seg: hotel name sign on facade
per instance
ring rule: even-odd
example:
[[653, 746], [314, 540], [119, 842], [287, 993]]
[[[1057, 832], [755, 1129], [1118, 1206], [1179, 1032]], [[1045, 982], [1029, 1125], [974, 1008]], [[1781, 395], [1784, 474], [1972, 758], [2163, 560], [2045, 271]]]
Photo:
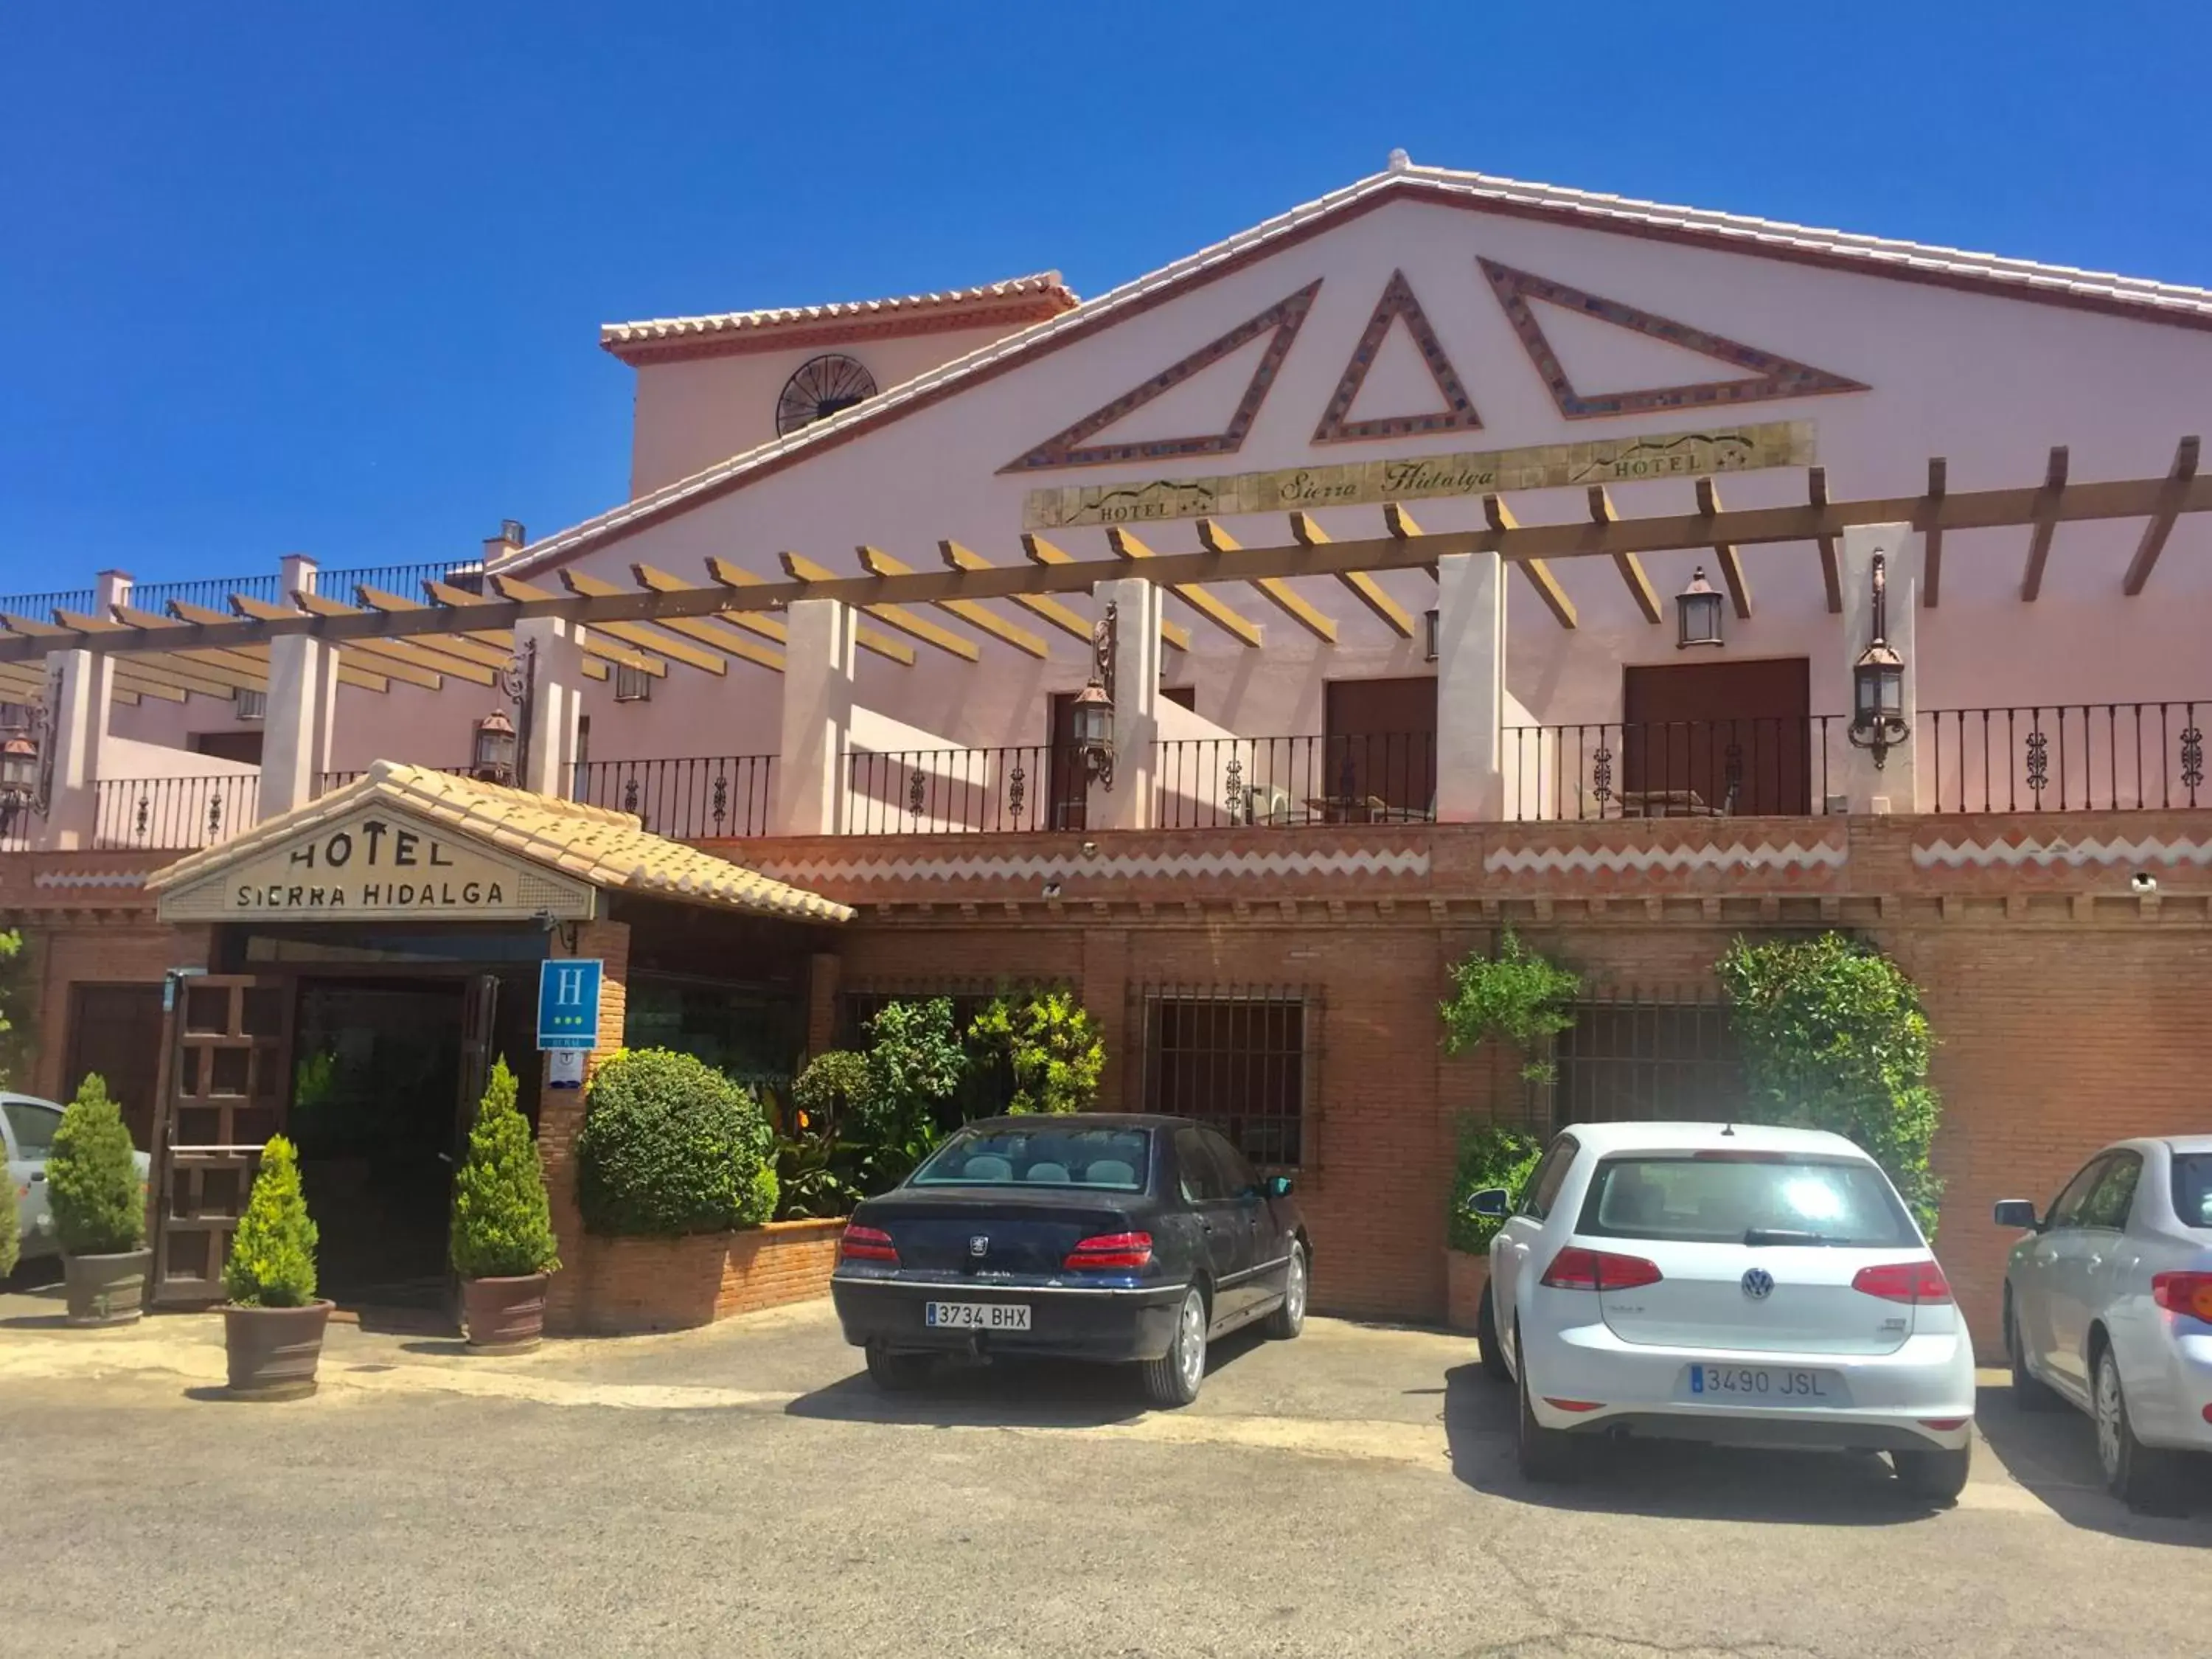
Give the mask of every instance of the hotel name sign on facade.
[[1024, 527], [1036, 530], [1298, 510], [1714, 475], [1721, 472], [1812, 465], [1817, 459], [1814, 422], [1792, 421], [1434, 456], [1309, 466], [1178, 480], [1052, 488], [1029, 491], [1024, 502]]

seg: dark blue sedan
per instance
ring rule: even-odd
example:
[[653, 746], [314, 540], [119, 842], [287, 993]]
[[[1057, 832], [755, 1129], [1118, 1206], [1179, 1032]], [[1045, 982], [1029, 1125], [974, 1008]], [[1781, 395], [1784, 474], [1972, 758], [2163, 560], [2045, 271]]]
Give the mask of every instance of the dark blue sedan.
[[1219, 1133], [1172, 1116], [1098, 1115], [1009, 1117], [972, 1123], [954, 1134], [902, 1185], [858, 1206], [845, 1233], [831, 1291], [847, 1340], [865, 1349], [870, 1376], [886, 1390], [915, 1387], [940, 1353], [1036, 1354], [1140, 1364], [1147, 1395], [1161, 1406], [1188, 1405], [1200, 1391], [1209, 1340], [1259, 1320], [1276, 1338], [1294, 1338], [1304, 1326], [1311, 1244], [1285, 1176], [1262, 1177]]

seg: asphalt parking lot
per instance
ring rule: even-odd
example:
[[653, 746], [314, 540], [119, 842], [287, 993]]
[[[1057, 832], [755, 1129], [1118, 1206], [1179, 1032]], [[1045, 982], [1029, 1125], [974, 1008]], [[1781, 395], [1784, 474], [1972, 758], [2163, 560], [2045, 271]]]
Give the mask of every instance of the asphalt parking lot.
[[822, 1304], [663, 1337], [550, 1345], [535, 1356], [487, 1361], [443, 1339], [334, 1327], [317, 1398], [280, 1407], [224, 1402], [217, 1322], [172, 1316], [114, 1335], [59, 1331], [46, 1297], [0, 1297], [0, 1558], [9, 1563], [0, 1643], [8, 1652], [534, 1653], [776, 1655], [1602, 1655], [2203, 1654], [2212, 1624], [2212, 1495], [2192, 1518], [2134, 1518], [2098, 1490], [2085, 1419], [2014, 1414], [2001, 1385], [1985, 1389], [1975, 1476], [1957, 1507], [1936, 1512], [1904, 1498], [1877, 1460], [1631, 1446], [1571, 1487], [1530, 1489], [1514, 1473], [1511, 1395], [1485, 1381], [1461, 1338], [1317, 1319], [1291, 1345], [1243, 1335], [1218, 1346], [1203, 1398], [1185, 1413], [1146, 1411], [1130, 1377], [1045, 1364], [953, 1370], [923, 1395], [887, 1400], [872, 1390]]

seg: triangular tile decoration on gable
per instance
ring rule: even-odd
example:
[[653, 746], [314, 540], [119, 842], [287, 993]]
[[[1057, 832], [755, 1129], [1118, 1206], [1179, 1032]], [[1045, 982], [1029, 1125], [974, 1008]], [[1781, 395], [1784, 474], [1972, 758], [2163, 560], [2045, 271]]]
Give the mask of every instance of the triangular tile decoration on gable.
[[[1241, 447], [1322, 283], [1318, 278], [1060, 432], [999, 470], [1003, 473], [1232, 453]], [[1227, 425], [1217, 433], [1122, 443], [1085, 445], [1087, 440], [1271, 330], [1274, 332]]]
[[[1863, 383], [1484, 258], [1479, 262], [1528, 354], [1565, 417], [1580, 419], [1871, 390]], [[1586, 396], [1577, 392], [1534, 313], [1530, 300], [1540, 301], [1753, 372], [1748, 377]]]
[[[1401, 437], [1450, 431], [1479, 429], [1483, 423], [1403, 272], [1393, 273], [1316, 428], [1312, 441], [1318, 443]], [[1389, 331], [1393, 320], [1401, 319], [1446, 406], [1443, 412], [1353, 420], [1346, 419]]]

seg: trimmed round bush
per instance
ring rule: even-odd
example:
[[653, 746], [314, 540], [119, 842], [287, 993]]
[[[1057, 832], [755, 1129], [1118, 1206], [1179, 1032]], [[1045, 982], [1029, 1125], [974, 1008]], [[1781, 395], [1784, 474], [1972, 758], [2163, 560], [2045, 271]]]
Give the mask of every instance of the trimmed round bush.
[[129, 1132], [100, 1074], [88, 1073], [58, 1125], [47, 1163], [48, 1200], [60, 1246], [70, 1255], [116, 1255], [138, 1251], [145, 1243], [146, 1192], [139, 1176]]
[[495, 1060], [471, 1133], [468, 1152], [456, 1179], [451, 1229], [451, 1261], [464, 1279], [519, 1277], [554, 1271], [560, 1266], [539, 1158], [528, 1121], [519, 1109], [516, 1079], [501, 1056]]
[[223, 1269], [222, 1282], [231, 1302], [240, 1306], [283, 1308], [307, 1306], [316, 1300], [315, 1252], [319, 1233], [305, 1205], [295, 1145], [283, 1135], [274, 1135], [267, 1141], [248, 1201]]
[[586, 1118], [577, 1141], [579, 1204], [586, 1229], [600, 1236], [669, 1237], [753, 1226], [773, 1213], [776, 1196], [772, 1131], [755, 1097], [693, 1056], [665, 1049], [618, 1052], [596, 1071], [587, 1093]]

